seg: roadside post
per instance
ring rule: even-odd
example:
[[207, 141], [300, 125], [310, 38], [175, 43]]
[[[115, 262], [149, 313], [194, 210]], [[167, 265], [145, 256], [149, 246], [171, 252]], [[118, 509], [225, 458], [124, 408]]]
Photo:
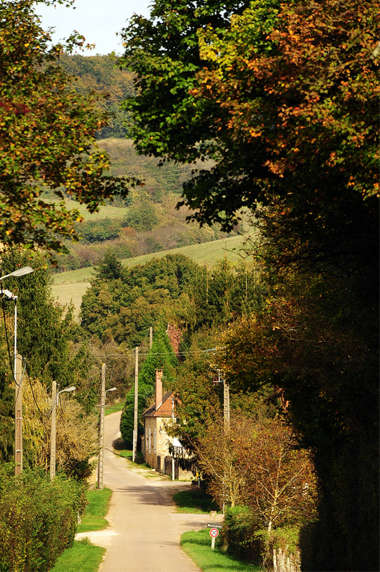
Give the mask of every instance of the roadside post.
[[209, 534], [211, 538], [211, 549], [214, 550], [215, 548], [215, 541], [217, 537], [219, 534], [219, 529], [223, 527], [221, 525], [213, 524], [209, 524], [207, 525], [210, 529]]

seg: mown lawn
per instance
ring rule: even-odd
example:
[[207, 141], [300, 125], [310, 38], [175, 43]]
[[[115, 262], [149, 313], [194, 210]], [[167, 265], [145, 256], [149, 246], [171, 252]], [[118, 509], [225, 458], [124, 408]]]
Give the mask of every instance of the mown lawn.
[[185, 532], [181, 537], [181, 545], [184, 550], [201, 570], [209, 572], [219, 572], [223, 569], [223, 572], [263, 572], [262, 568], [239, 560], [222, 552], [217, 538], [215, 550], [211, 551], [211, 540], [208, 529], [204, 530]]
[[57, 560], [55, 565], [51, 572], [95, 572], [97, 571], [102, 560], [105, 549], [101, 547], [92, 545], [87, 539], [80, 541], [75, 541], [72, 547], [65, 550]]
[[112, 492], [109, 488], [105, 488], [100, 490], [96, 489], [87, 491], [87, 499], [88, 503], [80, 524], [77, 529], [77, 532], [85, 532], [104, 529], [108, 526], [108, 521], [104, 518], [108, 511], [108, 507]]
[[178, 492], [172, 497], [177, 507], [177, 512], [188, 513], [207, 513], [211, 511], [218, 511], [219, 509], [210, 496], [198, 488], [192, 487], [191, 489]]

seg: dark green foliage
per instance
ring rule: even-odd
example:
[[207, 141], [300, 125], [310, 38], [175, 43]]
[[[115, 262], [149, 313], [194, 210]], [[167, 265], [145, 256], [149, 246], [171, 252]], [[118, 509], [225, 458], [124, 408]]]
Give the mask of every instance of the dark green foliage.
[[[10, 278], [6, 280], [6, 287], [18, 296], [18, 352], [24, 357], [28, 373], [33, 377], [39, 377], [47, 382], [53, 379], [66, 386], [72, 368], [69, 362], [69, 349], [70, 341], [76, 334], [78, 327], [74, 323], [71, 308], [66, 312], [59, 306], [53, 302], [50, 290], [51, 283], [46, 260], [42, 255], [25, 252], [15, 249], [2, 254], [1, 260], [2, 274], [10, 272], [17, 268], [28, 265], [34, 267], [34, 273], [18, 278]], [[12, 316], [13, 312], [13, 305], [8, 302], [6, 308], [6, 313]], [[13, 328], [7, 333], [13, 339]]]
[[[125, 446], [129, 449], [132, 449], [133, 445], [134, 412], [134, 389], [131, 389], [128, 393], [126, 399], [120, 422], [120, 429]], [[143, 424], [142, 415], [147, 406], [148, 400], [153, 394], [153, 385], [147, 387], [145, 386], [139, 387], [138, 406], [138, 436], [140, 437], [143, 433], [144, 426]], [[138, 439], [138, 447], [141, 445]]]
[[0, 462], [10, 459], [13, 451], [14, 443], [14, 391], [10, 381], [11, 379], [8, 363], [9, 357], [3, 347], [1, 349], [1, 354], [0, 389]]
[[[175, 367], [178, 363], [165, 331], [161, 326], [155, 334], [152, 348], [149, 352], [140, 370], [139, 375], [138, 417], [139, 421], [138, 431], [139, 437], [143, 432], [143, 424], [142, 413], [150, 405], [150, 398], [154, 395], [155, 381], [155, 373], [157, 369], [163, 369], [163, 381], [167, 388], [173, 383]], [[120, 428], [123, 438], [128, 448], [132, 448], [133, 440], [134, 408], [134, 387], [128, 392], [124, 409], [121, 417]], [[138, 439], [138, 445], [141, 440]]]
[[24, 570], [36, 570], [44, 572], [50, 569], [61, 552], [73, 543], [78, 517], [85, 507], [85, 498], [83, 486], [76, 482], [57, 477], [52, 483], [44, 473], [28, 470], [18, 477], [13, 476], [11, 468], [3, 465], [0, 469], [0, 569], [14, 572]]
[[211, 24], [217, 28], [229, 26], [230, 15], [241, 11], [250, 3], [245, 1], [227, 0], [189, 2], [185, 0], [157, 0], [153, 3], [150, 19], [135, 15], [123, 33], [126, 47], [124, 63], [133, 73], [137, 96], [127, 99], [126, 108], [133, 113], [132, 134], [140, 152], [181, 162], [191, 162], [196, 158], [203, 157], [208, 144], [198, 145], [205, 135], [210, 139], [217, 134], [217, 126], [209, 119], [212, 114], [212, 107], [203, 102], [196, 107], [191, 91], [196, 85], [196, 74], [201, 68], [197, 31]]
[[226, 511], [222, 533], [224, 542], [228, 549], [228, 551], [237, 556], [242, 556], [247, 557], [256, 562], [261, 561], [262, 551], [262, 542], [256, 538], [254, 532], [258, 528], [252, 512], [250, 508], [243, 506], [237, 506], [233, 507], [228, 507]]
[[159, 259], [154, 259], [143, 265], [121, 271], [119, 267], [116, 274], [112, 277], [112, 270], [107, 275], [110, 280], [100, 274], [83, 297], [82, 308], [82, 326], [91, 334], [96, 334], [100, 339], [114, 338], [118, 343], [125, 342], [131, 347], [138, 345], [150, 326], [162, 319], [180, 324], [182, 328], [193, 331], [214, 324], [225, 324], [235, 317], [261, 306], [266, 290], [265, 286], [260, 280], [254, 267], [248, 264], [235, 267], [226, 261], [222, 261], [211, 270], [198, 265], [183, 255], [169, 255]]
[[116, 280], [121, 278], [123, 271], [121, 263], [119, 259], [111, 252], [107, 252], [103, 259], [99, 265], [96, 270], [96, 278], [100, 280]]
[[[18, 323], [18, 351], [23, 357], [24, 368], [31, 378], [37, 378], [49, 387], [53, 378], [62, 388], [69, 385], [76, 385], [77, 389], [76, 397], [88, 411], [93, 407], [96, 398], [93, 385], [89, 383], [94, 363], [79, 326], [74, 320], [72, 307], [64, 309], [53, 300], [50, 288], [51, 281], [46, 259], [42, 254], [15, 249], [2, 253], [1, 260], [2, 276], [18, 268], [28, 265], [34, 268], [34, 272], [19, 278], [10, 278], [5, 280], [7, 288], [17, 295]], [[0, 435], [0, 452], [3, 446], [8, 448], [7, 427], [9, 423], [1, 412], [8, 407], [9, 392], [13, 392], [12, 374], [13, 338], [14, 334], [13, 323], [14, 303], [1, 298], [7, 329], [4, 328], [4, 322], [2, 318], [0, 345], [0, 352], [2, 357], [0, 371], [0, 396], [3, 400], [0, 409], [0, 422], [4, 423], [3, 430]], [[7, 349], [6, 334], [8, 338], [10, 353]]]
[[217, 511], [220, 509], [210, 495], [199, 488], [193, 487], [189, 490], [181, 491], [173, 495], [173, 499], [177, 506], [177, 510], [180, 512], [186, 512], [191, 513]]
[[128, 213], [123, 221], [123, 226], [127, 226], [131, 227], [137, 231], [142, 231], [151, 230], [156, 225], [158, 221], [154, 206], [152, 203], [147, 200], [142, 200], [137, 203], [131, 206]]
[[111, 219], [103, 219], [95, 221], [86, 221], [77, 226], [78, 234], [85, 239], [88, 243], [99, 242], [115, 239], [119, 236], [119, 232], [122, 227], [122, 220], [113, 218]]
[[175, 387], [176, 391], [180, 397], [181, 402], [177, 408], [176, 413], [177, 423], [175, 427], [175, 433], [183, 445], [192, 456], [199, 437], [203, 436], [207, 426], [207, 421], [219, 411], [222, 397], [221, 384], [214, 384], [213, 380], [217, 378], [217, 371], [210, 367], [210, 360], [214, 354], [203, 351], [215, 347], [218, 341], [218, 331], [205, 329], [192, 336], [191, 342], [187, 349], [183, 343], [181, 350], [185, 353], [185, 358], [178, 371]]
[[82, 325], [89, 333], [97, 335], [100, 339], [114, 338], [118, 343], [126, 342], [130, 348], [138, 345], [147, 334], [149, 327], [159, 322], [165, 310], [165, 305], [178, 299], [191, 283], [197, 269], [197, 265], [187, 258], [180, 255], [170, 255], [160, 259], [153, 259], [144, 265], [124, 270], [119, 278], [112, 280], [97, 278], [83, 297], [82, 308]]
[[[230, 351], [236, 355], [235, 385], [251, 391], [272, 383], [284, 389], [290, 404], [291, 419], [306, 444], [314, 450], [320, 489], [319, 522], [313, 529], [311, 557], [305, 569], [328, 570], [378, 570], [378, 529], [378, 202], [375, 196], [378, 177], [374, 159], [377, 142], [373, 119], [378, 111], [376, 95], [376, 72], [377, 62], [375, 2], [332, 0], [282, 3], [270, 0], [250, 3], [250, 8], [230, 26], [219, 23], [228, 12], [218, 2], [194, 3], [155, 0], [150, 20], [135, 17], [125, 32], [127, 65], [137, 73], [138, 98], [128, 104], [135, 118], [134, 136], [141, 152], [184, 161], [201, 157], [215, 157], [216, 163], [184, 186], [185, 200], [201, 222], [221, 221], [229, 228], [242, 204], [256, 209], [258, 202], [267, 205], [260, 215], [266, 247], [264, 255], [273, 304], [254, 317], [259, 323], [249, 341], [248, 325], [240, 330], [241, 340]], [[203, 33], [204, 62], [200, 62], [197, 30], [204, 30], [210, 22], [213, 34]], [[158, 110], [150, 116], [149, 105]], [[211, 22], [212, 7], [217, 14]]]

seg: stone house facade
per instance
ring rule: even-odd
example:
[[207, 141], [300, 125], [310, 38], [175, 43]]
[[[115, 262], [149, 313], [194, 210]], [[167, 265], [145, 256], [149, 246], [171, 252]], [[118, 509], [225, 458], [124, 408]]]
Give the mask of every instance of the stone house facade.
[[167, 426], [175, 422], [175, 400], [174, 393], [170, 391], [163, 394], [162, 377], [162, 370], [156, 370], [155, 391], [155, 403], [143, 413], [144, 427], [144, 435], [142, 439], [142, 452], [146, 463], [150, 466], [158, 471], [172, 475], [174, 473], [175, 478], [192, 478], [192, 473], [183, 470], [179, 465], [178, 461], [171, 456], [170, 451], [170, 445], [180, 445], [177, 439], [170, 437], [167, 433]]

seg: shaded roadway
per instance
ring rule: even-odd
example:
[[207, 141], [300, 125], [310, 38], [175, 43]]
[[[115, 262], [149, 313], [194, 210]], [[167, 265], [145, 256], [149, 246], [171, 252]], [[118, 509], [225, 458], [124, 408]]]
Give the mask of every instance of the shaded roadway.
[[[105, 440], [104, 485], [112, 489], [113, 493], [107, 519], [111, 525], [108, 529], [89, 535], [92, 542], [107, 547], [107, 552], [100, 568], [100, 572], [195, 572], [199, 570], [181, 549], [179, 543], [181, 534], [187, 530], [197, 530], [206, 526], [210, 519], [209, 514], [187, 514], [175, 512], [172, 497], [175, 492], [187, 488], [190, 484], [171, 481], [158, 476], [154, 477], [152, 472], [134, 468], [125, 459], [115, 455], [112, 451], [112, 442], [119, 436], [119, 422], [121, 413], [118, 412], [105, 417]], [[215, 522], [214, 516], [211, 522]]]

